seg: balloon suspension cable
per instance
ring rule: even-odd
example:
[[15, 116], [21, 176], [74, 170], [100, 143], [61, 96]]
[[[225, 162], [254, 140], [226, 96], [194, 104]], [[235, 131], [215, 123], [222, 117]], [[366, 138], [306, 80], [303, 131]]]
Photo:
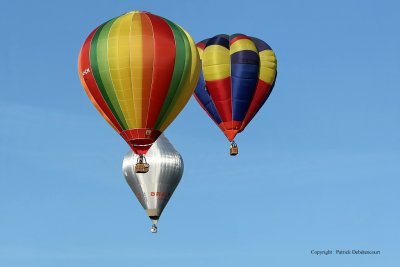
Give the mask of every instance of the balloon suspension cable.
[[138, 173], [147, 173], [149, 170], [149, 165], [146, 160], [145, 156], [143, 154], [139, 154], [138, 159], [137, 157], [137, 162], [135, 166], [135, 172]]
[[230, 155], [232, 156], [236, 156], [238, 153], [238, 147], [234, 140], [231, 142], [230, 149]]
[[145, 156], [143, 154], [139, 154], [139, 157], [137, 159], [137, 163], [147, 163], [146, 160]]
[[153, 233], [157, 233], [158, 229], [156, 225], [157, 224], [153, 224], [150, 230], [152, 234]]

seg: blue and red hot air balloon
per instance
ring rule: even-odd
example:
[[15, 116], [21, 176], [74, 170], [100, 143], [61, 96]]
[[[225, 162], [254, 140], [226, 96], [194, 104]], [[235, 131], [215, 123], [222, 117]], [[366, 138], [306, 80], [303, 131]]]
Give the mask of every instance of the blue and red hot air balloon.
[[242, 34], [227, 35], [221, 34], [197, 43], [197, 47], [199, 52], [202, 63], [202, 69], [198, 83], [194, 93], [195, 98], [202, 107], [223, 132], [231, 143], [231, 155], [236, 155], [238, 151], [234, 139], [237, 134], [242, 132], [263, 105], [268, 98], [274, 86], [277, 73], [277, 63], [275, 55], [273, 51], [269, 45], [260, 39]]

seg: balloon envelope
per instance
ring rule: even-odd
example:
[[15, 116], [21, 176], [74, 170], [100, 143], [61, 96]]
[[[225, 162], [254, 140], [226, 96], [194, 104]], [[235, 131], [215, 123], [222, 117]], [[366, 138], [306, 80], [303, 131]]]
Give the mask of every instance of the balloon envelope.
[[202, 41], [197, 44], [202, 64], [202, 69], [198, 83], [194, 93], [195, 98], [201, 106], [224, 133], [231, 142], [238, 132], [242, 132], [268, 98], [274, 86], [277, 72], [277, 63], [275, 55], [273, 51], [269, 45], [260, 39], [242, 34], [226, 35], [222, 34]]
[[147, 153], [147, 160], [152, 167], [150, 169], [147, 173], [136, 173], [134, 169], [138, 156], [131, 152], [127, 153], [124, 158], [122, 170], [127, 182], [150, 218], [155, 223], [156, 223], [180, 181], [183, 174], [184, 167], [182, 157], [165, 136], [161, 135]]
[[78, 65], [79, 74], [83, 86], [90, 100], [105, 119], [125, 140], [131, 147], [135, 153], [145, 154], [152, 144], [176, 117], [186, 104], [192, 94], [198, 79], [200, 64], [195, 45], [189, 34], [176, 24], [164, 18], [145, 12], [133, 11], [110, 20], [96, 28], [88, 37], [81, 48]]

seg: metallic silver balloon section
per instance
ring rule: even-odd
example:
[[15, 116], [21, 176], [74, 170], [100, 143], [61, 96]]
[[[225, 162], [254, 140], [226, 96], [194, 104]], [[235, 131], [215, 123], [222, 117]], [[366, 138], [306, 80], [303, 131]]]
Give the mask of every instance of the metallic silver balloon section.
[[157, 223], [160, 216], [180, 181], [183, 174], [184, 164], [181, 156], [178, 152], [164, 135], [161, 135], [146, 154], [147, 161], [151, 167], [147, 173], [135, 173], [135, 165], [139, 156], [130, 151], [124, 157], [122, 169], [126, 180], [130, 187], [152, 221], [153, 223], [151, 233], [157, 233]]

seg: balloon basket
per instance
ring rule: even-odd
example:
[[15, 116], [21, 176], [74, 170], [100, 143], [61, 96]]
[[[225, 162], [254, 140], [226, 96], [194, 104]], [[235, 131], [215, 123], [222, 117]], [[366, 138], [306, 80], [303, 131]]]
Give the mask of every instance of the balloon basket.
[[238, 153], [238, 149], [237, 145], [233, 140], [230, 146], [230, 155], [232, 156], [236, 156]]
[[135, 166], [135, 172], [138, 173], [147, 173], [149, 170], [149, 164], [145, 163], [137, 163]]
[[230, 155], [232, 156], [236, 156], [238, 153], [238, 147], [233, 147], [231, 148], [230, 149]]
[[135, 166], [135, 172], [138, 173], [147, 173], [149, 170], [149, 164], [147, 163], [145, 158], [144, 155], [140, 154], [137, 160], [137, 162]]

